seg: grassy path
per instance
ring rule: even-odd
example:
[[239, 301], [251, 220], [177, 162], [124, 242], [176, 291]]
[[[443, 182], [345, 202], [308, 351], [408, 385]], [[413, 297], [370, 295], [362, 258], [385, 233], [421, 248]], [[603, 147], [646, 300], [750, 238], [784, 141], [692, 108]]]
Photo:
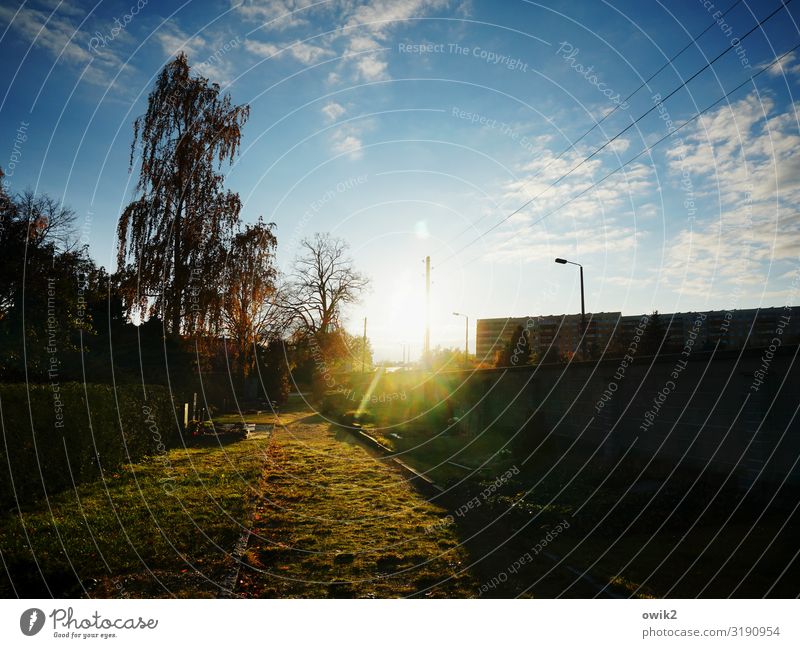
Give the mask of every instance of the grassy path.
[[274, 429], [268, 453], [264, 497], [257, 506], [254, 526], [237, 586], [237, 595], [249, 597], [359, 597], [433, 596], [466, 597], [475, 595], [477, 584], [467, 573], [458, 574], [468, 562], [452, 527], [441, 522], [448, 512], [428, 502], [408, 484], [400, 473], [343, 435], [338, 436], [322, 418], [310, 416], [287, 427]]
[[[300, 405], [281, 415], [272, 434], [260, 431], [249, 440], [221, 442], [215, 438], [204, 439], [201, 447], [176, 449], [105, 475], [105, 479], [56, 495], [32, 508], [0, 513], [0, 595], [6, 597], [215, 597], [237, 571], [236, 596], [303, 597], [354, 596], [473, 596], [477, 586], [471, 577], [456, 574], [466, 562], [453, 528], [439, 523], [447, 512], [427, 502], [395, 469], [343, 438], [336, 438], [329, 425]], [[241, 567], [233, 553], [239, 540], [252, 526], [252, 534]], [[258, 423], [277, 423], [271, 413]]]

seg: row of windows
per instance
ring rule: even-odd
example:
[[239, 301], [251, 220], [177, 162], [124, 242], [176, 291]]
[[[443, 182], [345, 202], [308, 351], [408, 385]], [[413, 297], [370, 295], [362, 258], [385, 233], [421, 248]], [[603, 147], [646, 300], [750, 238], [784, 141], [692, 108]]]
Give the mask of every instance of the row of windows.
[[[697, 342], [715, 344], [719, 339], [727, 338], [727, 346], [763, 346], [773, 337], [781, 316], [788, 314], [783, 308], [737, 311], [730, 313], [709, 311], [697, 327], [698, 313], [661, 314], [659, 339], [664, 339], [666, 345], [673, 347], [682, 346], [693, 330], [697, 329]], [[505, 319], [477, 320], [477, 352], [479, 357], [486, 357], [509, 343], [518, 327], [528, 327], [532, 346], [541, 352], [552, 346], [561, 347], [565, 350], [574, 350], [581, 338], [581, 315], [576, 315], [530, 318], [526, 317]], [[641, 316], [622, 316], [618, 313], [587, 315], [586, 340], [594, 346], [603, 346], [611, 341], [624, 343], [633, 338], [635, 331], [641, 324]], [[800, 342], [800, 308], [794, 306], [789, 313], [790, 319], [784, 331], [784, 341]]]

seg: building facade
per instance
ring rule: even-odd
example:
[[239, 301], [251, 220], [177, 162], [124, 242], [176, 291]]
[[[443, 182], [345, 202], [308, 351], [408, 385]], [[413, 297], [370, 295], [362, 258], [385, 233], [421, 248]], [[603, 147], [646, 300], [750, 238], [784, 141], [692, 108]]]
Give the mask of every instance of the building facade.
[[[476, 343], [476, 356], [479, 362], [496, 365], [503, 352], [518, 347], [520, 335], [525, 335], [533, 357], [542, 363], [567, 359], [576, 354], [585, 359], [624, 355], [635, 340], [637, 354], [650, 355], [681, 352], [686, 349], [697, 350], [766, 348], [773, 344], [786, 346], [800, 343], [800, 307], [772, 307], [772, 308], [669, 313], [624, 316], [619, 312], [586, 313], [586, 337], [582, 335], [581, 314], [571, 314], [483, 319], [477, 320]], [[518, 364], [528, 364], [525, 359]]]
[[[526, 335], [532, 353], [541, 361], [568, 357], [577, 352], [583, 339], [587, 352], [605, 348], [611, 340], [621, 317], [620, 312], [602, 312], [600, 313], [587, 313], [585, 318], [586, 334], [582, 336], [582, 318], [580, 314], [570, 314], [505, 318], [479, 319], [477, 323], [476, 340], [476, 354], [478, 361], [493, 364], [498, 356], [510, 345], [512, 349], [517, 346], [521, 335]], [[528, 364], [524, 361], [519, 364]]]

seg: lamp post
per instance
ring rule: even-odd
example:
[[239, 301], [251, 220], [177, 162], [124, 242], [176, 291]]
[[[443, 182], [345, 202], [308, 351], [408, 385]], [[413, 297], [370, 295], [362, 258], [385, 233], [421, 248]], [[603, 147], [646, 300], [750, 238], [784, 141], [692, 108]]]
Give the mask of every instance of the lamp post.
[[578, 266], [580, 270], [581, 305], [581, 354], [585, 359], [584, 346], [584, 340], [586, 333], [585, 308], [584, 289], [583, 267], [581, 264], [561, 258], [556, 258], [555, 262], [559, 264], [569, 264]]
[[454, 316], [461, 316], [465, 317], [465, 363], [468, 362], [469, 355], [468, 350], [469, 326], [469, 319], [468, 315], [456, 312], [452, 312]]

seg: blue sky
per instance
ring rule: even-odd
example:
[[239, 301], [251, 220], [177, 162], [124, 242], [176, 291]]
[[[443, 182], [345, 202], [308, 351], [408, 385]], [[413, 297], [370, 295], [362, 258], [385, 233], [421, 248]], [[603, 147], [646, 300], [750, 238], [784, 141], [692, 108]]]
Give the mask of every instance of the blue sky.
[[[552, 262], [559, 255], [585, 265], [587, 310], [625, 313], [798, 304], [796, 276], [800, 262], [800, 136], [794, 98], [800, 76], [800, 57], [790, 55], [694, 123], [563, 208], [557, 208], [667, 133], [670, 119], [677, 126], [800, 42], [793, 3], [740, 43], [736, 41], [779, 5], [779, 1], [740, 2], [682, 56], [559, 159], [560, 154], [734, 2], [623, 2], [449, 2], [445, 0], [356, 1], [247, 0], [243, 2], [64, 2], [42, 0], [0, 5], [2, 165], [12, 192], [31, 188], [58, 196], [76, 210], [82, 237], [99, 263], [113, 268], [115, 222], [132, 195], [128, 161], [133, 119], [142, 112], [153, 78], [178, 49], [187, 53], [194, 68], [252, 107], [240, 157], [228, 173], [228, 186], [242, 195], [245, 221], [262, 215], [277, 224], [280, 266], [287, 271], [302, 236], [326, 230], [349, 240], [357, 266], [372, 278], [372, 291], [348, 313], [353, 332], [366, 315], [378, 358], [400, 358], [403, 343], [421, 351], [424, 315], [424, 255], [433, 256], [432, 341], [443, 346], [463, 343], [463, 323], [452, 310], [478, 317], [578, 312], [580, 304], [577, 269]], [[652, 106], [733, 42], [739, 45], [589, 161], [551, 188], [552, 183]], [[534, 202], [475, 243], [461, 249], [535, 195]]]

